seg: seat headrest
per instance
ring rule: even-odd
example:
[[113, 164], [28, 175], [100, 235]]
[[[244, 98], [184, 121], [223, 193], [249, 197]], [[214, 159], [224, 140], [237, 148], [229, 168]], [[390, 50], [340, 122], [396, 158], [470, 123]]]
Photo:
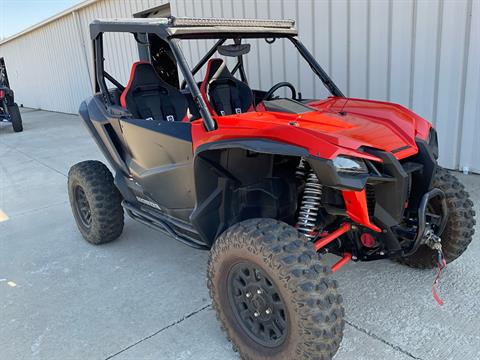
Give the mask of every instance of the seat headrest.
[[220, 58], [212, 58], [208, 63], [204, 80], [201, 84], [200, 91], [211, 114], [216, 115], [229, 115], [235, 112], [240, 113], [250, 111], [254, 111], [253, 102], [253, 95], [251, 90], [247, 84], [237, 79], [231, 74], [226, 65], [224, 60]]
[[[188, 106], [185, 96], [177, 89], [166, 82], [160, 77], [151, 63], [139, 61], [134, 63], [131, 70], [129, 82], [120, 96], [120, 102], [121, 106], [127, 109], [135, 116], [141, 118], [148, 118], [161, 119], [169, 121], [177, 121], [185, 119]], [[145, 114], [147, 112], [152, 114]]]
[[134, 63], [133, 71], [135, 80], [139, 83], [149, 83], [154, 81], [156, 81], [151, 79], [155, 79], [159, 77], [158, 76], [152, 64], [148, 62], [139, 62], [135, 64]]
[[210, 58], [207, 68], [204, 82], [209, 83], [215, 80], [234, 78], [228, 69], [226, 65], [224, 60], [220, 58], [215, 58], [211, 59]]
[[120, 97], [120, 102], [122, 107], [127, 108], [126, 97], [132, 88], [134, 88], [140, 85], [152, 85], [156, 84], [163, 83], [163, 80], [159, 77], [151, 63], [143, 61], [139, 61], [132, 64], [129, 80], [125, 88]]

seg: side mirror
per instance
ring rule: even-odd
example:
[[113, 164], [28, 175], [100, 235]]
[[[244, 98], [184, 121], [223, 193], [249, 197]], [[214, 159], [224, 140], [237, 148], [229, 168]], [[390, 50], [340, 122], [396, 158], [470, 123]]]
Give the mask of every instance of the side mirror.
[[250, 44], [231, 44], [229, 45], [222, 45], [217, 48], [218, 53], [224, 56], [231, 57], [236, 57], [244, 55], [249, 53], [250, 51]]

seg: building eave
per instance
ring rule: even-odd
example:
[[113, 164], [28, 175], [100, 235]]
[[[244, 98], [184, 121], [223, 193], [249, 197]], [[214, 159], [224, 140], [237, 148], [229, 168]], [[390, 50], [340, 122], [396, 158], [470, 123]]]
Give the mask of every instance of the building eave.
[[25, 35], [38, 29], [63, 17], [69, 15], [94, 3], [99, 0], [85, 0], [77, 4], [60, 12], [44, 20], [21, 31], [0, 41], [0, 46], [5, 44], [15, 39]]

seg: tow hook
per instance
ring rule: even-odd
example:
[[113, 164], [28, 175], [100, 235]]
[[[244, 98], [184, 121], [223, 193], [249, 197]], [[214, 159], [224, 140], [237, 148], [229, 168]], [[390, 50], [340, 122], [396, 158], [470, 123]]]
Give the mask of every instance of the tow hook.
[[437, 235], [435, 233], [432, 229], [428, 229], [425, 233], [424, 238], [424, 243], [433, 250], [436, 251], [437, 257], [438, 271], [436, 276], [432, 285], [432, 294], [436, 302], [437, 302], [441, 307], [444, 303], [439, 296], [436, 290], [438, 286], [441, 275], [447, 264], [444, 256], [441, 242], [441, 238]]
[[432, 249], [440, 253], [442, 252], [442, 248], [441, 239], [438, 235], [437, 236], [433, 230], [434, 229], [429, 229], [425, 232], [424, 237], [424, 243]]

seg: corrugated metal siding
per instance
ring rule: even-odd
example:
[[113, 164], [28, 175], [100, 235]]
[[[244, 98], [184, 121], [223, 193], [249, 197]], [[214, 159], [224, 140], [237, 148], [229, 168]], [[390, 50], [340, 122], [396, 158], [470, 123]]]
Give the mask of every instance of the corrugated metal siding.
[[[476, 0], [431, 0], [427, 1], [345, 0], [172, 0], [172, 15], [201, 17], [296, 18], [301, 39], [339, 86], [348, 96], [393, 101], [408, 107], [434, 123], [439, 132], [441, 164], [449, 168], [467, 168], [480, 173], [480, 143], [478, 139], [480, 112], [480, 2]], [[0, 46], [0, 56], [4, 56], [11, 83], [18, 96], [18, 100], [26, 105], [55, 111], [76, 112], [80, 101], [92, 93], [88, 75], [93, 71], [88, 25], [95, 17], [129, 17], [135, 13], [168, 2], [161, 0], [102, 0], [78, 11], [76, 15], [68, 15], [29, 33]], [[258, 51], [251, 51], [246, 66], [252, 87], [268, 88], [275, 79], [284, 78], [300, 85], [304, 96], [324, 96], [323, 86], [313, 79], [309, 70], [301, 67], [297, 55], [289, 56], [289, 51], [281, 45], [267, 46], [262, 45]], [[131, 38], [116, 34], [106, 45], [106, 68], [123, 82], [127, 82], [130, 64], [137, 58], [136, 47]], [[185, 43], [183, 47], [190, 64], [194, 64], [213, 42], [203, 41]]]
[[[0, 46], [0, 57], [4, 57], [10, 82], [18, 101], [26, 106], [48, 110], [70, 113], [76, 113], [82, 100], [91, 95], [92, 91], [90, 76], [93, 72], [92, 49], [89, 31], [89, 24], [94, 18], [132, 17], [135, 13], [167, 3], [165, 0], [146, 0], [140, 1], [118, 0], [101, 0], [79, 10], [75, 13], [67, 15], [56, 20]], [[105, 68], [122, 82], [127, 83], [131, 64], [138, 58], [136, 45], [132, 36], [120, 34], [106, 34], [105, 39]]]
[[16, 94], [18, 102], [32, 107], [65, 112], [73, 112], [78, 109], [79, 101], [78, 94], [88, 94], [91, 87], [82, 54], [79, 44], [78, 34], [71, 16], [65, 16], [28, 34], [5, 44], [0, 49], [0, 56], [4, 56], [10, 83]]
[[468, 49], [466, 61], [466, 78], [464, 102], [463, 103], [463, 115], [461, 128], [461, 137], [458, 145], [459, 161], [460, 166], [469, 166], [471, 171], [480, 172], [480, 97], [480, 1], [474, 1], [472, 5], [470, 31], [470, 38], [468, 42]]
[[[480, 0], [432, 0], [424, 1], [404, 0], [398, 1], [376, 0], [255, 0], [207, 0], [201, 1], [175, 0], [174, 13], [180, 16], [205, 16], [247, 18], [296, 18], [301, 39], [337, 84], [348, 96], [390, 101], [405, 105], [435, 124], [439, 133], [441, 164], [446, 167], [456, 169], [467, 167], [472, 171], [480, 172], [480, 143], [478, 135], [480, 126]], [[322, 96], [322, 85], [317, 82], [313, 83], [309, 69], [299, 67], [298, 57], [285, 55], [280, 48], [265, 46], [257, 53], [251, 52], [246, 66], [251, 85], [266, 88], [282, 74], [300, 85], [304, 96]], [[187, 56], [197, 59], [196, 48], [192, 43], [191, 55], [186, 48]]]

